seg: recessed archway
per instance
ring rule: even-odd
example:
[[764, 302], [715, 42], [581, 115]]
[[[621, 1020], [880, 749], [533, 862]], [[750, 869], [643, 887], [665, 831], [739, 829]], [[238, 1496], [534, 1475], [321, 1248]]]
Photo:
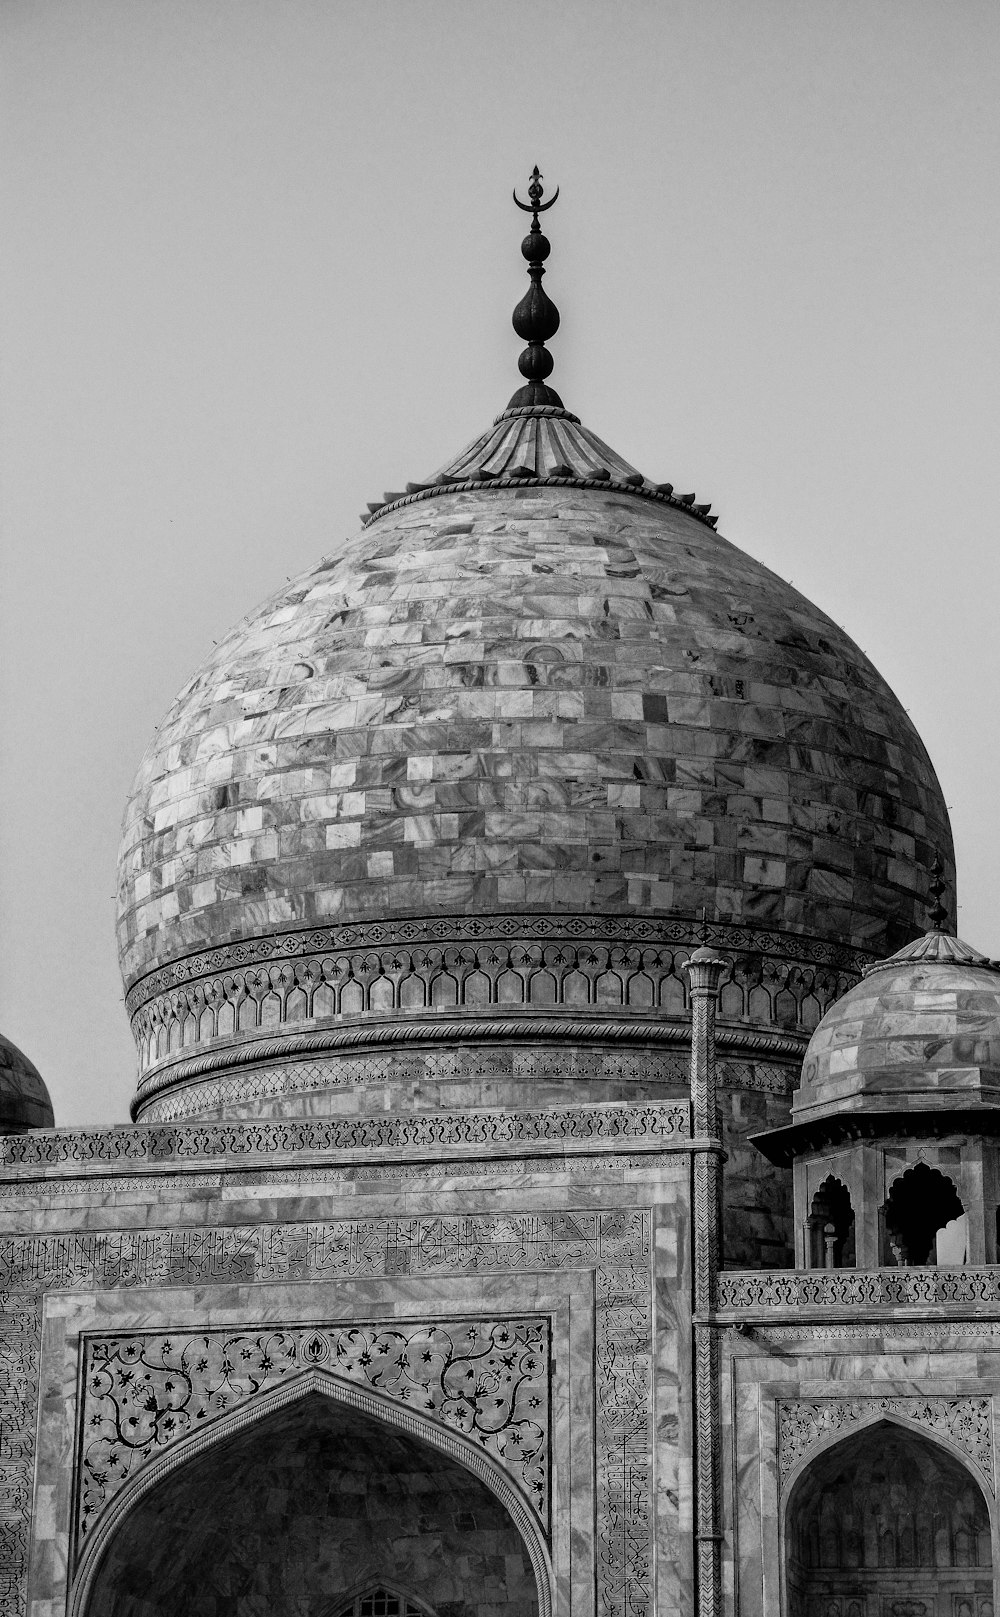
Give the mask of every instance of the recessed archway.
[[958, 1611], [965, 1600], [974, 1614], [993, 1596], [990, 1513], [984, 1492], [970, 1470], [944, 1447], [895, 1422], [880, 1421], [823, 1451], [799, 1477], [790, 1496], [785, 1519], [787, 1617], [869, 1617], [894, 1610], [894, 1602], [915, 1613], [923, 1602], [927, 1613]]
[[883, 1265], [916, 1266], [966, 1262], [967, 1249], [967, 1217], [953, 1181], [940, 1171], [918, 1162], [893, 1181], [884, 1207]]
[[229, 1617], [237, 1610], [266, 1610], [270, 1617], [346, 1609], [360, 1587], [404, 1590], [418, 1608], [460, 1616], [538, 1617], [538, 1594], [530, 1550], [501, 1499], [465, 1466], [414, 1434], [318, 1391], [311, 1391], [195, 1453], [136, 1500], [110, 1537], [91, 1580], [85, 1611], [90, 1617]]
[[833, 1175], [829, 1175], [816, 1192], [810, 1205], [808, 1224], [809, 1265], [813, 1268], [853, 1267], [855, 1263], [855, 1216], [848, 1188]]

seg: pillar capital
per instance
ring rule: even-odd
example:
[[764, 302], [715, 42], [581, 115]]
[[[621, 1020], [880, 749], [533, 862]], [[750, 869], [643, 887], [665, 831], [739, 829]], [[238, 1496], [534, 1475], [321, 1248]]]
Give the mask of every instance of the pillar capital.
[[688, 959], [683, 968], [688, 974], [692, 993], [714, 993], [718, 991], [723, 977], [730, 965], [730, 961], [718, 955], [708, 947], [700, 946]]

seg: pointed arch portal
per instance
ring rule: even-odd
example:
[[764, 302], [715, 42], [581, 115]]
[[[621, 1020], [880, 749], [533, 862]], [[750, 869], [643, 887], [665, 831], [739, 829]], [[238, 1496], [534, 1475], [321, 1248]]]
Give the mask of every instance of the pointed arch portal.
[[879, 1421], [824, 1450], [800, 1475], [792, 1491], [786, 1513], [786, 1606], [788, 1617], [881, 1617], [890, 1613], [979, 1617], [993, 1606], [991, 1517], [984, 1492], [970, 1470], [951, 1452], [917, 1432], [890, 1421]]
[[270, 1617], [347, 1612], [360, 1593], [390, 1590], [403, 1595], [403, 1606], [455, 1617], [539, 1617], [538, 1589], [530, 1550], [502, 1499], [466, 1466], [415, 1434], [313, 1388], [198, 1450], [140, 1495], [123, 1515], [90, 1575], [83, 1610], [87, 1617], [226, 1617], [237, 1611], [266, 1611]]

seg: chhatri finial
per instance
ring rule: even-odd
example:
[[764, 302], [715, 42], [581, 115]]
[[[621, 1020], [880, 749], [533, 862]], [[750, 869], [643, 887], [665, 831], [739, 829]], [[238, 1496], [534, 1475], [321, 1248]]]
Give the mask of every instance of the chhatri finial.
[[943, 876], [943, 864], [939, 853], [935, 852], [931, 867], [931, 875], [929, 885], [929, 892], [932, 901], [928, 910], [929, 931], [944, 932], [947, 919], [947, 911], [942, 901], [946, 888]]
[[537, 165], [533, 169], [528, 188], [529, 203], [521, 202], [514, 191], [514, 200], [519, 209], [533, 214], [530, 231], [521, 244], [522, 254], [527, 261], [531, 285], [528, 292], [513, 311], [512, 322], [515, 332], [529, 344], [519, 357], [519, 370], [527, 383], [511, 398], [508, 409], [538, 406], [563, 407], [559, 395], [545, 384], [553, 368], [553, 359], [544, 344], [559, 328], [559, 312], [543, 289], [544, 262], [551, 250], [550, 243], [540, 229], [539, 215], [553, 206], [559, 195], [558, 187], [549, 201], [543, 202], [542, 177]]

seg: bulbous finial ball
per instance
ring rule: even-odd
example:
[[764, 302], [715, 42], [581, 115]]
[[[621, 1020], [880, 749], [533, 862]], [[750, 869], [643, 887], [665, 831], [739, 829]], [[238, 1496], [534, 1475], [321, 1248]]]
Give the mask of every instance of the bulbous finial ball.
[[515, 331], [523, 339], [529, 342], [544, 341], [552, 337], [558, 329], [560, 322], [559, 312], [540, 285], [534, 281], [525, 296], [513, 311], [512, 324]]
[[532, 230], [522, 241], [521, 246], [522, 255], [528, 262], [544, 262], [548, 257], [551, 251], [551, 245], [548, 239], [539, 231]]
[[551, 373], [554, 367], [554, 361], [550, 352], [540, 343], [532, 343], [519, 356], [518, 367], [522, 376], [529, 382], [543, 382]]

